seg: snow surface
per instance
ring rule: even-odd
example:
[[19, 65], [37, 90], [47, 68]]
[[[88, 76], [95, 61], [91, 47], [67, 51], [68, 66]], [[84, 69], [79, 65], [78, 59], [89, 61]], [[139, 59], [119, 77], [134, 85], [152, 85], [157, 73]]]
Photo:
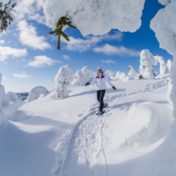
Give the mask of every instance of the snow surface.
[[[160, 167], [164, 162], [165, 166], [162, 171], [163, 175], [175, 176], [175, 165], [176, 157], [167, 152], [163, 154], [173, 158], [160, 158], [160, 148], [161, 144], [166, 142], [166, 138], [173, 122], [172, 115], [172, 107], [167, 99], [168, 77], [162, 79], [150, 80], [131, 80], [126, 82], [113, 80], [113, 84], [118, 88], [117, 92], [108, 89], [105, 100], [109, 105], [106, 113], [102, 116], [96, 116], [95, 113], [97, 105], [94, 86], [85, 87], [75, 86], [71, 88], [68, 98], [62, 99], [57, 99], [57, 92], [53, 91], [46, 96], [31, 102], [27, 102], [16, 111], [4, 128], [0, 128], [0, 175], [11, 176], [40, 176], [51, 176], [55, 175], [60, 176], [82, 176], [86, 175], [105, 176], [103, 175], [115, 176], [119, 175], [130, 176], [142, 175], [147, 176], [160, 176]], [[155, 172], [150, 172], [152, 165], [151, 161], [157, 162], [157, 168], [153, 168]], [[155, 161], [148, 159], [154, 154], [155, 154]], [[169, 150], [176, 153], [174, 146], [172, 151], [169, 146]]]

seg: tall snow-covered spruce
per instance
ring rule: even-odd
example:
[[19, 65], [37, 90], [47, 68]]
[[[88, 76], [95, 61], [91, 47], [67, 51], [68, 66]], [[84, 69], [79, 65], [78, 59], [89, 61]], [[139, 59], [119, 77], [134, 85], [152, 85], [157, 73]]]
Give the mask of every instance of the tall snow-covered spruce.
[[141, 51], [140, 56], [140, 66], [139, 71], [141, 75], [145, 78], [149, 78], [147, 79], [153, 78], [155, 77], [155, 73], [154, 68], [155, 63], [153, 54], [147, 49], [145, 49]]
[[73, 79], [73, 74], [71, 68], [67, 65], [63, 65], [65, 66], [61, 66], [58, 71], [55, 77], [54, 82], [55, 80], [55, 85], [58, 98], [63, 98], [67, 97], [69, 92], [68, 88], [69, 84], [70, 86]]
[[160, 74], [161, 76], [166, 74], [170, 72], [169, 71], [167, 64], [164, 59], [163, 57], [159, 56], [154, 56], [154, 59], [157, 60], [155, 61], [159, 63], [160, 67]]

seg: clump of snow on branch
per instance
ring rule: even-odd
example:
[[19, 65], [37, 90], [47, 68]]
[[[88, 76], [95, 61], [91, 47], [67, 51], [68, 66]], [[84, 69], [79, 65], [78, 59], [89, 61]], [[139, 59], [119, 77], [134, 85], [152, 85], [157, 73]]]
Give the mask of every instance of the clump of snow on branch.
[[176, 56], [176, 20], [175, 21], [176, 13], [176, 1], [172, 1], [172, 2], [168, 4], [165, 8], [161, 9], [153, 19], [151, 23], [151, 27], [153, 31], [154, 31], [157, 38], [159, 42], [161, 48], [165, 49], [171, 54], [175, 56]]
[[158, 0], [160, 4], [161, 3], [162, 5], [166, 5], [169, 4], [172, 0]]
[[38, 87], [35, 87], [31, 90], [27, 99], [28, 103], [29, 102], [33, 101], [41, 97], [46, 96], [49, 92], [45, 87], [41, 86], [36, 86]]
[[145, 49], [141, 51], [140, 56], [140, 64], [139, 71], [141, 75], [145, 78], [150, 79], [155, 77], [154, 66], [156, 63], [154, 59], [154, 58], [153, 54], [147, 49]]
[[55, 77], [55, 82], [56, 90], [58, 98], [63, 98], [67, 97], [69, 92], [68, 87], [69, 86], [70, 86], [73, 79], [73, 74], [71, 68], [67, 65], [63, 65], [65, 66], [61, 66], [58, 71]]
[[74, 25], [76, 25], [83, 35], [91, 34], [98, 35], [104, 34], [108, 32], [113, 28], [118, 29], [121, 31], [128, 31], [133, 32], [137, 30], [141, 25], [141, 21], [142, 11], [144, 7], [144, 0], [126, 0], [120, 1], [114, 0], [108, 1], [110, 0], [93, 0], [89, 1], [85, 0], [66, 0], [68, 1], [62, 0], [46, 0], [42, 2], [43, 9], [46, 17], [46, 21], [47, 25], [51, 27], [55, 27], [57, 21], [60, 17], [68, 15], [71, 19]]

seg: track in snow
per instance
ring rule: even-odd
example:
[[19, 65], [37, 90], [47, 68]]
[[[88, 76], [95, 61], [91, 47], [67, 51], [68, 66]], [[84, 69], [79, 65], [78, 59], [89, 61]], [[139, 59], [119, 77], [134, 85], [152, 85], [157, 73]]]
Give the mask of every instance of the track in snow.
[[[95, 114], [95, 105], [93, 105], [83, 118], [78, 122], [72, 131], [70, 131], [65, 142], [58, 152], [59, 162], [57, 160], [57, 168], [55, 171], [55, 175], [60, 176], [83, 176], [81, 175], [88, 176], [95, 176], [97, 175], [108, 176], [108, 160], [104, 148], [104, 143], [103, 132], [105, 121], [109, 111], [113, 108], [113, 110], [115, 106], [109, 108], [106, 113], [102, 116], [98, 117]], [[118, 104], [119, 100], [118, 98], [123, 97], [121, 98], [132, 96], [139, 93], [144, 92], [155, 90], [167, 85], [167, 82], [162, 81], [155, 83], [146, 85], [145, 89], [130, 93], [131, 94], [124, 93], [116, 94], [108, 98], [111, 102]], [[103, 167], [98, 165], [100, 162]], [[62, 156], [60, 155], [62, 152]]]

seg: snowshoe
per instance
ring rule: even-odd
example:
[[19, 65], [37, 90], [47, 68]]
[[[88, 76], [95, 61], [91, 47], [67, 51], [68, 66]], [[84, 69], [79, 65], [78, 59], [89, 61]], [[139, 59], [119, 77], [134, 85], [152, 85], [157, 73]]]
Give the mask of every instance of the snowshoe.
[[106, 112], [104, 111], [98, 111], [97, 110], [96, 115], [102, 115]]

